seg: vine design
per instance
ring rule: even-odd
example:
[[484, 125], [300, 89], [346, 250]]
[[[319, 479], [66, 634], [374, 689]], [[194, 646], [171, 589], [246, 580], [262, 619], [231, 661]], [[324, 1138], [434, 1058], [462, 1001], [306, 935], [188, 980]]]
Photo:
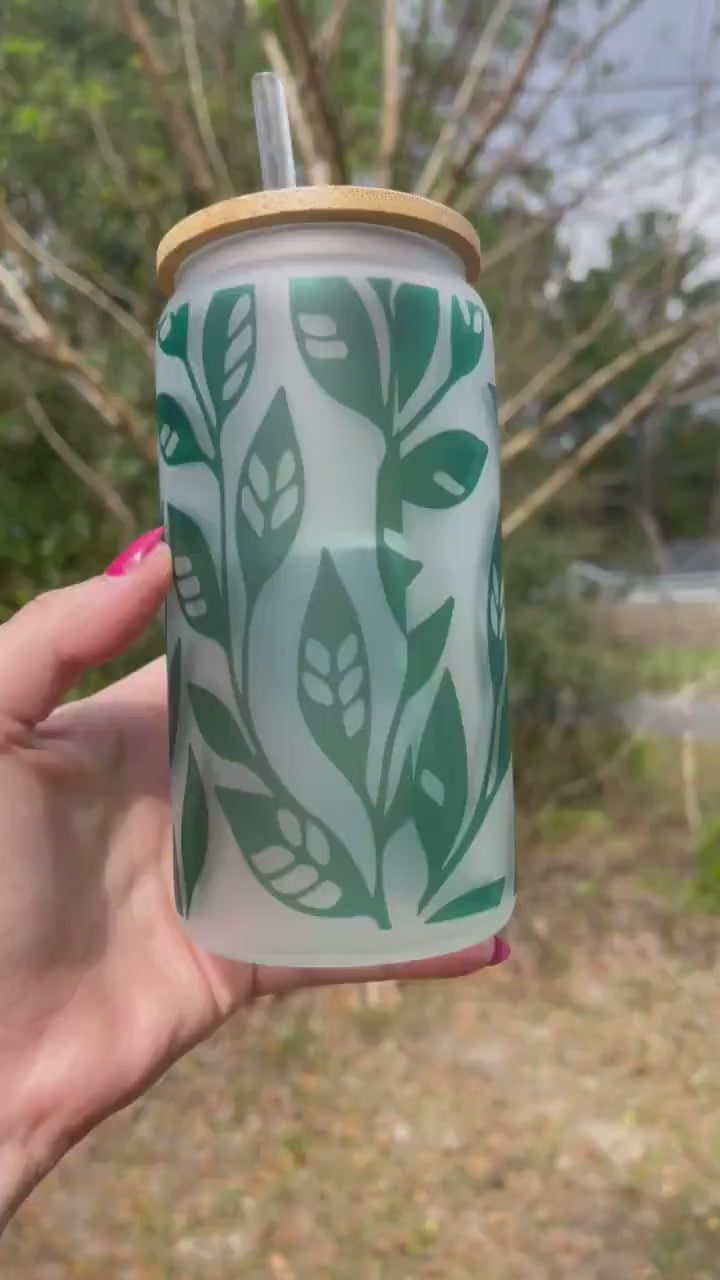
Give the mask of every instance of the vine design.
[[[433, 287], [374, 278], [360, 286], [343, 277], [294, 279], [290, 286], [291, 315], [297, 344], [309, 373], [330, 397], [374, 424], [383, 439], [383, 454], [378, 473], [376, 503], [376, 556], [385, 599], [407, 648], [405, 675], [384, 746], [377, 796], [363, 795], [375, 837], [376, 883], [381, 887], [386, 846], [400, 824], [412, 820], [427, 858], [428, 878], [417, 911], [424, 912], [466, 853], [480, 829], [510, 764], [506, 690], [507, 674], [499, 522], [494, 541], [488, 599], [488, 639], [492, 693], [490, 747], [480, 795], [470, 816], [465, 818], [469, 794], [468, 753], [458, 695], [449, 668], [443, 670], [416, 752], [407, 753], [394, 793], [390, 783], [401, 729], [411, 698], [432, 681], [441, 665], [455, 604], [450, 596], [432, 615], [410, 628], [408, 616], [408, 589], [422, 569], [422, 563], [409, 555], [402, 526], [406, 505], [441, 511], [458, 506], [475, 490], [487, 460], [488, 446], [473, 433], [455, 428], [442, 430], [417, 443], [414, 436], [456, 383], [477, 369], [485, 341], [485, 316], [479, 304], [454, 295], [450, 303], [449, 358], [445, 374], [434, 381], [426, 375], [441, 332], [441, 301]], [[498, 906], [505, 883], [504, 878], [446, 905], [429, 917], [431, 923]], [[306, 715], [307, 726], [326, 753], [344, 771], [340, 740], [323, 741]], [[335, 605], [327, 591], [322, 613], [332, 617]], [[382, 320], [378, 337], [378, 306]]]
[[[199, 463], [213, 475], [218, 489], [221, 537], [219, 573], [203, 531], [191, 516], [169, 503], [165, 512], [177, 600], [188, 627], [221, 645], [235, 703], [231, 710], [207, 688], [188, 682], [186, 695], [198, 732], [217, 757], [245, 766], [265, 790], [215, 787], [220, 808], [253, 875], [269, 893], [289, 907], [318, 916], [369, 916], [382, 928], [390, 927], [382, 873], [388, 843], [401, 826], [412, 821], [427, 859], [427, 882], [417, 910], [425, 912], [473, 843], [508, 768], [507, 675], [499, 527], [494, 540], [487, 601], [488, 656], [492, 688], [490, 743], [480, 795], [469, 811], [468, 755], [460, 704], [449, 668], [441, 666], [455, 606], [452, 596], [418, 624], [410, 626], [407, 593], [423, 564], [409, 556], [402, 527], [406, 505], [444, 511], [463, 503], [475, 489], [487, 460], [487, 446], [472, 432], [451, 428], [417, 442], [416, 432], [455, 384], [478, 366], [485, 339], [484, 313], [478, 304], [453, 296], [447, 321], [450, 360], [440, 379], [426, 375], [442, 329], [441, 303], [436, 289], [374, 278], [357, 286], [342, 276], [291, 280], [290, 311], [297, 345], [309, 373], [329, 397], [373, 423], [384, 441], [376, 500], [376, 557], [385, 600], [404, 642], [405, 671], [381, 754], [379, 780], [370, 788], [368, 773], [372, 711], [372, 674], [360, 617], [329, 549], [323, 551], [302, 623], [297, 668], [297, 700], [308, 734], [356, 791], [369, 819], [375, 846], [375, 880], [368, 887], [348, 849], [320, 818], [297, 803], [268, 759], [250, 708], [250, 634], [256, 601], [292, 550], [306, 504], [303, 462], [285, 391], [281, 386], [271, 401], [245, 455], [236, 492], [229, 495], [222, 465], [222, 431], [250, 384], [257, 350], [255, 292], [247, 285], [215, 292], [207, 309], [202, 330], [202, 387], [189, 354], [190, 311], [187, 303], [165, 314], [157, 337], [162, 352], [181, 361], [203, 429], [201, 440], [182, 404], [164, 392], [157, 399], [158, 443], [166, 467]], [[186, 914], [204, 866], [209, 840], [208, 800], [194, 754], [189, 747], [176, 868], [176, 897]], [[247, 605], [236, 667], [229, 622], [228, 539], [231, 534], [238, 549]], [[505, 879], [475, 889], [429, 915], [428, 923], [452, 919], [498, 905]], [[436, 688], [417, 747], [398, 760], [400, 734], [411, 700], [435, 679]], [[179, 640], [169, 663], [171, 751], [176, 757], [182, 688], [182, 652]]]
[[[250, 382], [257, 344], [254, 288], [247, 286], [215, 292], [204, 319], [202, 343], [205, 389], [198, 382], [189, 353], [189, 308], [187, 303], [162, 319], [157, 338], [162, 352], [181, 361], [210, 446], [208, 452], [200, 445], [181, 403], [165, 393], [157, 398], [158, 444], [168, 467], [194, 462], [208, 468], [217, 483], [221, 541], [219, 574], [200, 524], [171, 503], [166, 504], [167, 535], [172, 554], [175, 593], [186, 624], [196, 633], [219, 644], [226, 662], [234, 703], [232, 711], [211, 691], [190, 681], [187, 685], [188, 700], [200, 736], [219, 758], [246, 766], [265, 792], [216, 786], [218, 804], [251, 871], [267, 891], [292, 909], [316, 916], [371, 916], [381, 928], [390, 926], [382, 904], [374, 900], [348, 850], [324, 822], [297, 802], [269, 761], [253, 718], [249, 696], [249, 636], [254, 606], [263, 588], [285, 559], [296, 535], [305, 501], [302, 463], [284, 389], [276, 393], [248, 449], [234, 504], [234, 532], [244, 576], [247, 600], [239, 676], [231, 643], [228, 568], [228, 522], [232, 507], [222, 466], [221, 439], [223, 427]], [[205, 785], [191, 746], [188, 751], [178, 849], [174, 857], [177, 907], [187, 915], [207, 857], [210, 829]], [[176, 747], [181, 692], [180, 641], [170, 663], [170, 716], [173, 751]]]

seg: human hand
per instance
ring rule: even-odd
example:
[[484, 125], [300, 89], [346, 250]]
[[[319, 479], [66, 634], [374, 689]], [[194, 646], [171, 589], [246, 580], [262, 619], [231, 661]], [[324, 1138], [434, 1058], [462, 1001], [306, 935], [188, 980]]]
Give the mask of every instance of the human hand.
[[42, 1175], [91, 1127], [138, 1095], [190, 1047], [213, 1032], [235, 1009], [257, 996], [330, 983], [465, 975], [507, 958], [508, 945], [496, 938], [442, 959], [364, 970], [281, 969], [236, 963], [201, 952], [191, 942], [173, 907], [165, 662], [156, 661], [90, 698], [58, 705], [84, 670], [123, 653], [156, 616], [170, 582], [170, 555], [157, 530], [140, 538], [104, 575], [37, 598], [0, 629], [0, 1028], [0, 1080], [0, 1222], [6, 1218]]

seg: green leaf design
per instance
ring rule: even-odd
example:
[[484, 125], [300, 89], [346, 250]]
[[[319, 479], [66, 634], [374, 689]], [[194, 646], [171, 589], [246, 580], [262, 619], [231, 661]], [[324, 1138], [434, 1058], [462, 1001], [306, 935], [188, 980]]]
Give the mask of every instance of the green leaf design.
[[369, 277], [368, 282], [376, 293], [382, 305], [389, 328], [391, 328], [393, 313], [392, 300], [393, 282], [390, 278], [376, 277]]
[[499, 689], [505, 675], [507, 664], [507, 656], [504, 591], [502, 569], [502, 532], [500, 518], [498, 518], [494, 539], [489, 571], [487, 606], [487, 626], [488, 652], [491, 678], [494, 691]]
[[408, 636], [407, 649], [407, 669], [403, 692], [406, 701], [425, 685], [436, 669], [444, 650], [452, 617], [454, 602], [453, 598], [448, 598], [443, 605], [411, 631]]
[[450, 672], [445, 670], [423, 731], [415, 769], [413, 811], [418, 834], [427, 855], [430, 885], [441, 883], [443, 867], [450, 855], [463, 818], [467, 797], [467, 748], [458, 698]]
[[290, 306], [296, 341], [305, 364], [313, 378], [333, 399], [368, 418], [384, 432], [391, 430], [391, 417], [383, 393], [379, 352], [372, 323], [359, 295], [347, 278], [339, 277], [296, 278], [290, 282]]
[[177, 912], [182, 916], [186, 916], [186, 910], [179, 853], [175, 836], [173, 831], [172, 843], [173, 847], [172, 851], [173, 859], [173, 888], [174, 900]]
[[190, 309], [188, 303], [185, 303], [173, 310], [169, 307], [165, 310], [158, 325], [157, 338], [158, 345], [164, 354], [184, 360], [187, 358]]
[[481, 305], [470, 300], [455, 296], [452, 301], [450, 342], [451, 350], [451, 365], [448, 380], [449, 387], [476, 368], [483, 350], [485, 337], [485, 315]]
[[181, 822], [181, 849], [186, 913], [189, 913], [193, 895], [204, 866], [207, 854], [209, 834], [209, 818], [207, 801], [203, 781], [192, 748], [188, 750], [188, 764], [183, 802]]
[[256, 315], [254, 286], [244, 285], [216, 291], [208, 305], [203, 328], [202, 345], [204, 373], [215, 415], [216, 429], [219, 433], [227, 417], [238, 403], [249, 383], [254, 368], [256, 351]]
[[386, 600], [398, 626], [404, 634], [407, 624], [407, 589], [421, 570], [423, 564], [409, 556], [406, 541], [402, 532], [402, 498], [399, 485], [399, 460], [393, 445], [388, 450], [379, 471], [377, 501], [377, 560]]
[[503, 877], [495, 881], [469, 891], [452, 900], [429, 917], [427, 923], [438, 923], [450, 921], [492, 910], [500, 904], [504, 891], [506, 881]]
[[227, 633], [227, 621], [214, 564], [205, 536], [194, 519], [171, 504], [167, 506], [167, 533], [173, 559], [173, 579], [179, 605], [188, 624], [196, 631], [225, 645]]
[[409, 586], [422, 569], [422, 562], [413, 559], [389, 545], [386, 539], [378, 547], [377, 552], [379, 569], [385, 596], [394, 618], [403, 633], [407, 630], [407, 618], [406, 592]]
[[171, 466], [200, 462], [207, 463], [208, 459], [199, 444], [190, 421], [182, 405], [172, 396], [162, 392], [156, 399], [156, 418], [159, 449], [166, 465]]
[[181, 641], [177, 640], [168, 669], [168, 719], [169, 753], [171, 763], [175, 752], [179, 720], [182, 685], [182, 650]]
[[482, 794], [479, 806], [478, 821], [482, 821], [497, 793], [510, 764], [511, 752], [507, 687], [507, 649], [504, 592], [502, 569], [502, 535], [501, 520], [498, 516], [489, 571], [486, 625], [487, 629], [488, 658], [494, 705], [494, 710], [490, 746]]
[[429, 508], [451, 508], [464, 501], [474, 489], [483, 470], [488, 453], [487, 445], [472, 433], [461, 430], [450, 430], [434, 436], [420, 444], [401, 460], [401, 487], [403, 500], [414, 505]]
[[263, 586], [283, 562], [296, 536], [304, 507], [304, 474], [299, 447], [285, 392], [282, 387], [275, 396], [246, 454], [239, 481], [236, 514], [236, 534], [239, 553], [250, 605], [254, 602]]
[[492, 692], [492, 711], [487, 758], [478, 800], [461, 838], [445, 862], [438, 867], [431, 866], [429, 881], [418, 908], [422, 910], [464, 857], [481, 829], [490, 808], [508, 772], [511, 756], [507, 686], [507, 656], [501, 558], [502, 548], [501, 520], [498, 516], [489, 571], [486, 622], [489, 666]]
[[361, 796], [365, 794], [370, 727], [370, 690], [368, 657], [358, 615], [329, 553], [324, 550], [301, 629], [298, 677], [298, 692], [301, 711], [313, 737], [323, 752], [344, 774]]
[[218, 786], [216, 793], [221, 807], [243, 857], [254, 876], [273, 897], [294, 910], [317, 916], [341, 917], [376, 916], [373, 899], [348, 851], [327, 826], [311, 816], [290, 800], [286, 803], [272, 797]]
[[439, 331], [440, 309], [438, 290], [426, 286], [404, 283], [396, 290], [394, 301], [394, 315], [392, 331], [393, 359], [397, 382], [397, 394], [398, 408], [402, 409], [418, 387], [434, 351]]
[[411, 751], [409, 749], [403, 762], [397, 785], [387, 810], [385, 821], [385, 829], [388, 839], [402, 826], [413, 818], [413, 804], [414, 770]]
[[252, 766], [253, 758], [250, 749], [239, 725], [231, 713], [216, 695], [201, 686], [191, 682], [188, 686], [188, 693], [193, 712], [200, 734], [215, 754], [226, 760]]

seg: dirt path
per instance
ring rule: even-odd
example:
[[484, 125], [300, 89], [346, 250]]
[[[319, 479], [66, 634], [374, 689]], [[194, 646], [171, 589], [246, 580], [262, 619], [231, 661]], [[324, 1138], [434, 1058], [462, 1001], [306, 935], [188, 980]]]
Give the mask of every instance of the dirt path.
[[356, 1280], [720, 1280], [720, 919], [688, 914], [674, 898], [649, 889], [676, 860], [649, 843], [645, 850], [617, 841], [593, 855], [580, 840], [554, 855], [540, 854], [523, 887], [524, 916], [514, 928], [515, 959], [506, 969], [448, 987], [404, 988], [394, 1007], [366, 1008], [340, 992], [258, 1007], [180, 1065], [142, 1103], [104, 1126], [48, 1180], [8, 1231], [0, 1260], [3, 1280]]

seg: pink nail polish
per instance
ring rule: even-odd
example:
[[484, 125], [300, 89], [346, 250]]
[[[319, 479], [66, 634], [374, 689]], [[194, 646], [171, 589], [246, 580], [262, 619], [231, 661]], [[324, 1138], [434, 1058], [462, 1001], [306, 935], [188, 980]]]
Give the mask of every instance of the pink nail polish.
[[505, 962], [509, 957], [511, 953], [511, 947], [504, 938], [496, 936], [494, 940], [494, 950], [490, 961], [488, 967], [496, 966]]
[[123, 576], [138, 566], [161, 541], [163, 534], [163, 526], [145, 532], [127, 546], [108, 566], [105, 571], [106, 576]]

